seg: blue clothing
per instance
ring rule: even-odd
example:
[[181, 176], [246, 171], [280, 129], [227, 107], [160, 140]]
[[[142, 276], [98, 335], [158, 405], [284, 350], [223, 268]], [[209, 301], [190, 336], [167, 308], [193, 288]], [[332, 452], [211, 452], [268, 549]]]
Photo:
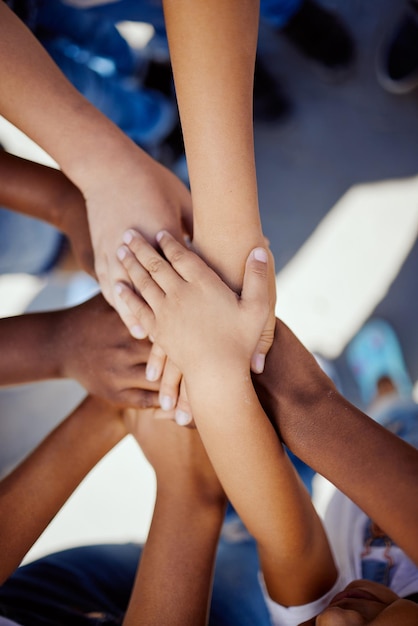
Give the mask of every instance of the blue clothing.
[[[126, 544], [87, 546], [71, 549], [45, 557], [18, 569], [0, 589], [0, 614], [24, 626], [114, 626], [122, 624], [134, 581], [138, 562], [142, 551], [142, 545]], [[272, 626], [270, 621], [257, 577], [258, 563], [254, 542], [248, 540], [248, 534], [237, 541], [233, 539], [221, 539], [218, 551], [210, 615], [209, 626]]]
[[[96, 15], [101, 15], [114, 22], [122, 20], [128, 20], [145, 22], [153, 25], [157, 33], [162, 36], [165, 32], [165, 26], [161, 0], [120, 0], [113, 2], [99, 5], [86, 10]], [[303, 0], [260, 0], [260, 14], [263, 19], [276, 29], [285, 26], [302, 5]]]
[[405, 398], [400, 396], [396, 392], [383, 397], [379, 402], [374, 404], [370, 411], [371, 417], [380, 424], [413, 446], [418, 449], [418, 404], [411, 398]]
[[164, 140], [173, 129], [177, 120], [175, 107], [163, 94], [142, 87], [135, 78], [136, 63], [133, 52], [112, 21], [94, 11], [90, 11], [70, 6], [56, 0], [45, 0], [38, 8], [34, 32], [55, 62], [71, 83], [95, 106], [117, 125], [134, 141], [147, 150], [153, 150]]
[[62, 250], [64, 239], [63, 235], [53, 227], [41, 221], [24, 216], [0, 207], [0, 274], [13, 273], [26, 273], [36, 275], [44, 274], [54, 266]]
[[271, 26], [276, 29], [284, 28], [290, 20], [302, 6], [304, 0], [261, 0], [260, 5], [260, 16]]

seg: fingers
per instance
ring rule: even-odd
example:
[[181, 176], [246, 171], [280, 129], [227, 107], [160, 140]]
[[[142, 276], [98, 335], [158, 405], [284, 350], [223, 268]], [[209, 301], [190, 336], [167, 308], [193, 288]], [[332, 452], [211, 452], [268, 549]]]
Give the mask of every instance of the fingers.
[[114, 289], [118, 311], [132, 336], [137, 339], [143, 339], [153, 332], [155, 322], [155, 318], [151, 309], [141, 296], [135, 293], [129, 286], [121, 282], [117, 282]]
[[[125, 245], [118, 249], [118, 257], [126, 270], [136, 289], [153, 308], [159, 304], [161, 298], [166, 293], [175, 288], [178, 283], [183, 281], [174, 269], [170, 265], [145, 239], [142, 235], [133, 229], [131, 229], [124, 234], [123, 238]], [[176, 241], [179, 251], [188, 251]]]
[[156, 274], [159, 268], [166, 266], [168, 271], [173, 272], [173, 271], [160, 255], [138, 234], [134, 239], [135, 243], [133, 251], [126, 245], [122, 245], [117, 251], [117, 257], [127, 272], [129, 279], [137, 293], [147, 302], [152, 309], [157, 308], [164, 296], [164, 292], [160, 287], [153, 274]]
[[163, 372], [166, 361], [166, 354], [158, 344], [154, 343], [151, 349], [146, 368], [146, 379], [149, 381], [155, 381], [159, 380]]
[[165, 414], [163, 417], [174, 419], [176, 423], [182, 426], [191, 425], [193, 420], [192, 415], [191, 408], [188, 400], [184, 382], [181, 371], [178, 368], [169, 358], [166, 362], [160, 386], [160, 405]]
[[[266, 250], [262, 248], [255, 248], [250, 254], [246, 263], [241, 300], [245, 306], [252, 307], [258, 318], [262, 324], [266, 324], [269, 314], [270, 309], [268, 265], [268, 254]], [[254, 373], [260, 373], [264, 370], [265, 357], [273, 341], [274, 327], [274, 323], [271, 330], [268, 325], [262, 332], [261, 336], [251, 360], [251, 368]]]
[[188, 282], [199, 277], [202, 272], [206, 272], [207, 275], [214, 274], [210, 268], [201, 260], [199, 256], [181, 244], [167, 231], [160, 231], [156, 237], [160, 247], [166, 258], [179, 276]]
[[251, 361], [251, 369], [254, 373], [258, 374], [264, 372], [265, 359], [268, 352], [273, 342], [274, 336], [275, 324], [275, 320], [271, 323], [269, 318], [267, 326], [264, 329], [261, 336], [256, 348], [252, 356]]
[[[128, 285], [118, 282], [115, 286], [114, 302], [118, 313], [122, 321], [132, 336], [137, 339], [145, 339], [148, 335], [141, 323], [141, 319], [146, 313], [145, 309], [146, 305], [133, 291]], [[150, 318], [148, 325], [152, 324], [152, 313], [150, 310]], [[141, 304], [144, 308], [141, 315], [140, 308]]]
[[260, 304], [265, 307], [266, 313], [269, 309], [269, 296], [268, 271], [268, 256], [267, 251], [263, 248], [255, 248], [249, 255], [246, 262], [241, 296], [241, 300], [252, 305], [256, 304]]
[[[161, 231], [157, 234], [156, 239], [167, 261], [134, 229], [131, 229], [124, 234], [124, 241], [141, 265], [148, 271], [152, 278], [166, 294], [175, 289], [181, 280], [190, 281], [202, 272], [213, 273], [200, 258], [166, 231]], [[125, 268], [133, 279], [126, 262], [123, 262]], [[136, 288], [142, 293], [137, 283], [133, 280]]]
[[178, 425], [183, 426], [194, 426], [194, 423], [191, 408], [188, 400], [185, 383], [183, 378], [181, 382], [180, 388], [180, 392], [175, 413], [175, 420]]
[[147, 409], [151, 408], [158, 409], [159, 405], [159, 396], [158, 392], [141, 389], [132, 388], [130, 389], [125, 389], [119, 393], [118, 401], [117, 404], [126, 407], [134, 407], [138, 409]]
[[114, 260], [110, 264], [110, 259], [106, 256], [102, 257], [101, 255], [95, 258], [95, 264], [94, 268], [96, 277], [101, 289], [102, 294], [105, 299], [111, 306], [116, 308], [115, 301], [115, 296], [113, 287], [116, 282], [128, 282], [128, 277], [126, 271], [122, 265]]
[[161, 381], [160, 388], [160, 404], [162, 409], [166, 411], [171, 411], [176, 407], [180, 384], [182, 377], [182, 373], [174, 363], [169, 359], [167, 359]]

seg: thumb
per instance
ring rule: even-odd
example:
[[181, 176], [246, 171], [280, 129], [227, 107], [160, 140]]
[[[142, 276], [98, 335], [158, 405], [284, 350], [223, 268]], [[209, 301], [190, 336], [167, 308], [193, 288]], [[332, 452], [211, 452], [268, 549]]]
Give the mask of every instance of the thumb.
[[263, 248], [255, 248], [250, 254], [247, 260], [245, 268], [241, 298], [242, 303], [248, 308], [250, 308], [253, 314], [253, 318], [259, 329], [259, 340], [251, 360], [251, 369], [256, 373], [261, 373], [264, 368], [265, 357], [272, 343], [274, 331], [274, 319], [272, 324], [270, 324], [270, 310], [269, 275], [268, 252]]
[[263, 248], [259, 247], [252, 250], [247, 258], [243, 280], [243, 285], [241, 293], [241, 299], [245, 305], [252, 307], [260, 307], [260, 313], [264, 310], [266, 320], [269, 307], [269, 295], [268, 272], [268, 252]]
[[256, 248], [250, 254], [247, 260], [244, 277], [242, 294], [244, 299], [253, 307], [262, 323], [259, 340], [251, 359], [251, 368], [254, 373], [260, 373], [264, 370], [265, 358], [273, 342], [275, 327], [275, 315], [274, 311], [275, 295], [275, 287], [274, 264], [273, 258], [270, 252], [263, 248]]
[[275, 317], [273, 313], [273, 316], [269, 316], [268, 322], [263, 331], [251, 359], [251, 370], [258, 375], [264, 371], [265, 358], [274, 340], [275, 322]]

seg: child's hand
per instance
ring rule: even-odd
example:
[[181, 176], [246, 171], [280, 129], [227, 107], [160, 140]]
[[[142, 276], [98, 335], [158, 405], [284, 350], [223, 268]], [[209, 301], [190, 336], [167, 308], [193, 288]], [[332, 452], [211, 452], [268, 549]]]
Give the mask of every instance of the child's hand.
[[240, 365], [249, 371], [251, 358], [269, 314], [268, 291], [268, 267], [266, 250], [257, 248], [251, 252], [246, 265], [242, 293], [239, 297], [195, 254], [182, 246], [166, 231], [159, 233], [157, 239], [167, 261], [136, 231], [130, 230], [125, 236], [126, 245], [120, 248], [119, 256], [139, 296], [125, 285], [118, 282], [115, 292], [129, 307], [138, 324], [145, 330], [176, 364], [186, 377], [199, 367], [216, 369]]
[[148, 340], [139, 341], [132, 338], [117, 314], [106, 302], [102, 296], [99, 295], [78, 306], [59, 312], [60, 318], [52, 347], [60, 354], [61, 376], [76, 379], [90, 392], [120, 406], [152, 407], [158, 405], [158, 384], [145, 380], [145, 368], [150, 350], [150, 344]]
[[95, 258], [95, 270], [104, 297], [117, 311], [128, 328], [132, 327], [132, 319], [129, 310], [121, 299], [115, 298], [114, 285], [117, 280], [127, 280], [126, 272], [116, 257], [116, 252], [125, 230], [132, 227], [140, 228], [149, 241], [154, 241], [156, 233], [162, 229], [168, 229], [181, 241], [186, 230], [190, 236], [192, 229], [192, 209], [190, 193], [184, 184], [171, 172], [130, 142], [124, 142], [122, 151], [101, 157], [101, 172], [90, 172], [85, 185], [80, 185], [86, 200], [87, 212]]

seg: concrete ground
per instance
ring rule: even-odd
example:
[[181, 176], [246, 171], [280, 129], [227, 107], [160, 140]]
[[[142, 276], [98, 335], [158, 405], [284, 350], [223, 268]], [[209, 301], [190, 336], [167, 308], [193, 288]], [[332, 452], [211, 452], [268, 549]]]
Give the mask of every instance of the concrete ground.
[[[337, 359], [336, 365], [345, 382], [346, 389], [356, 399], [356, 390], [345, 365], [344, 350], [347, 341], [370, 315], [382, 316], [395, 326], [405, 352], [406, 361], [414, 381], [418, 380], [418, 335], [416, 328], [418, 297], [416, 286], [418, 251], [417, 243], [418, 181], [418, 90], [401, 96], [386, 92], [377, 81], [376, 64], [385, 41], [405, 8], [406, 3], [386, 0], [376, 3], [324, 0], [323, 5], [334, 9], [344, 18], [356, 42], [357, 58], [352, 72], [334, 83], [324, 78], [318, 68], [266, 27], [261, 29], [260, 38], [265, 57], [294, 107], [289, 120], [276, 126], [257, 126], [256, 143], [260, 201], [264, 229], [271, 242], [278, 273], [278, 310], [311, 348]], [[313, 318], [317, 327], [316, 332], [309, 327]], [[284, 294], [280, 293], [282, 273], [284, 282]], [[312, 263], [317, 272], [308, 271]]]
[[[389, 321], [398, 333], [413, 381], [418, 381], [418, 334], [415, 327], [418, 316], [417, 272], [418, 252], [418, 90], [402, 97], [385, 92], [376, 79], [376, 59], [382, 42], [402, 11], [405, 3], [389, 0], [369, 4], [358, 0], [323, 1], [324, 5], [336, 10], [345, 20], [355, 39], [357, 52], [355, 67], [344, 77], [332, 82], [281, 38], [262, 25], [260, 35], [262, 54], [293, 104], [290, 117], [273, 125], [256, 124], [255, 134], [260, 203], [264, 232], [269, 237], [276, 261], [278, 296], [277, 312], [295, 330], [309, 348], [333, 360], [348, 397], [358, 404], [360, 400], [344, 356], [347, 342], [370, 316], [377, 315]], [[127, 440], [92, 473], [39, 541], [30, 556], [80, 543], [144, 538], [151, 514], [154, 489], [152, 473], [132, 442]], [[0, 395], [0, 449], [2, 470], [26, 453], [79, 400], [83, 391], [71, 382], [8, 390]], [[45, 308], [55, 298], [64, 303], [67, 286], [45, 285], [26, 277], [5, 277], [0, 280], [0, 315], [23, 311], [35, 295], [35, 308]], [[82, 280], [75, 291], [83, 292]]]

